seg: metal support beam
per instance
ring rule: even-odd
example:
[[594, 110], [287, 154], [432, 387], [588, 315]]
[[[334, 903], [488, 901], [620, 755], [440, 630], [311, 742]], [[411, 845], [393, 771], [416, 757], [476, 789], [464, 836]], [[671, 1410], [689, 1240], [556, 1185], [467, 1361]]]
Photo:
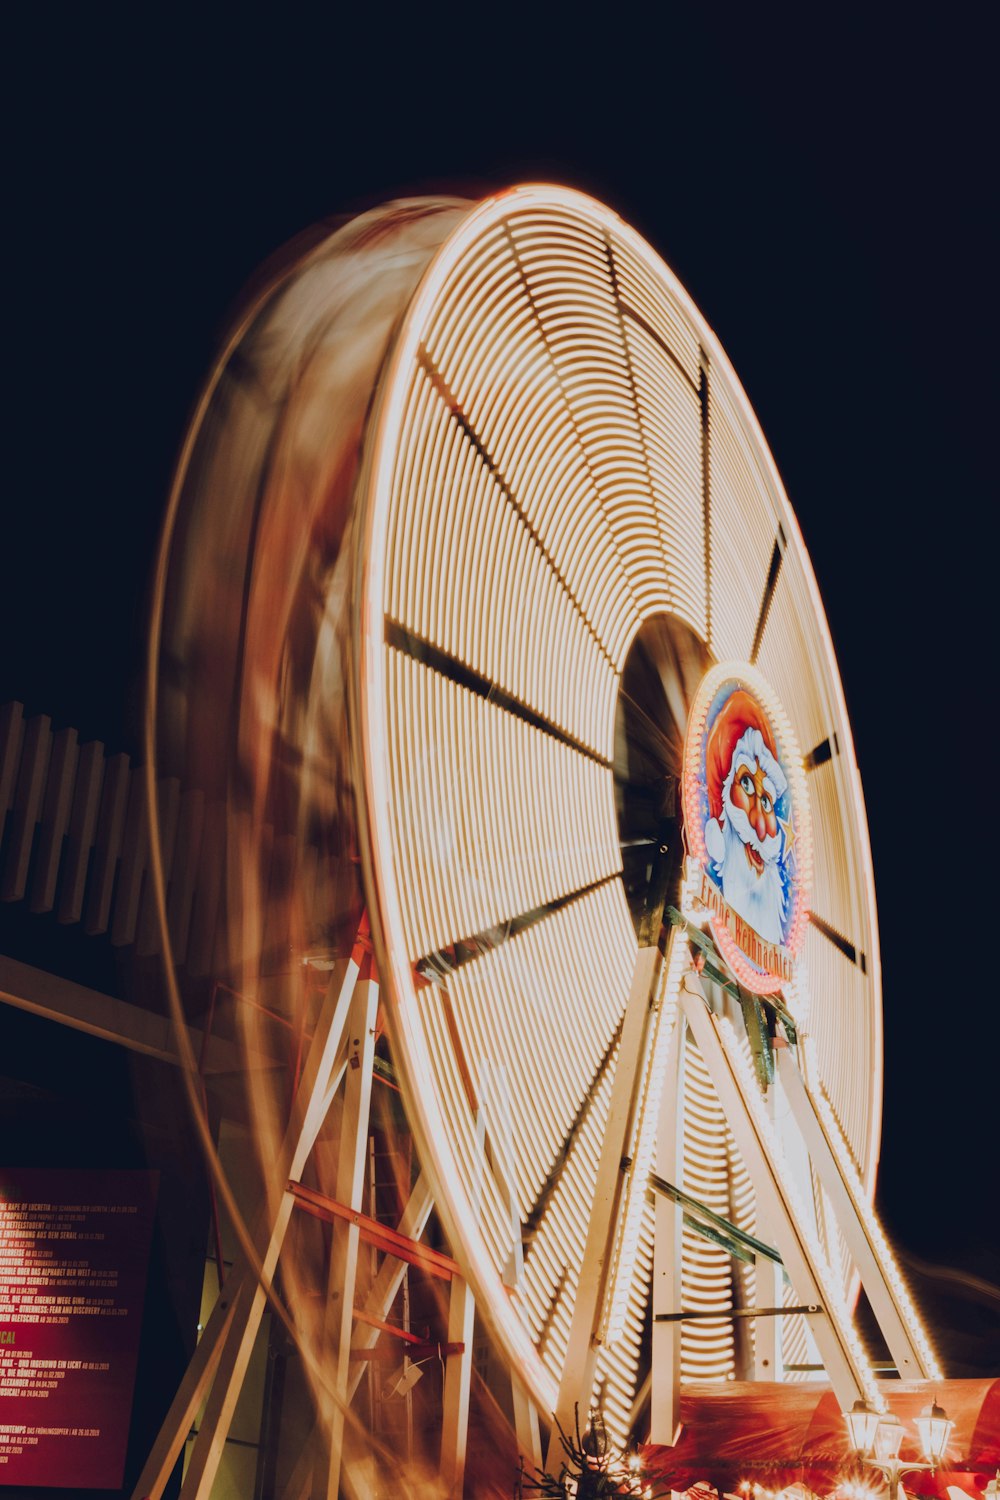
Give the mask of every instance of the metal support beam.
[[[370, 1108], [378, 986], [374, 981], [357, 985], [350, 1009], [347, 1035], [348, 1063], [342, 1113], [335, 1192], [338, 1200], [359, 1214], [362, 1200]], [[360, 1233], [357, 1221], [333, 1224], [324, 1341], [330, 1353], [334, 1369], [334, 1397], [328, 1423], [329, 1453], [325, 1485], [315, 1485], [315, 1492], [336, 1500], [339, 1493], [345, 1417], [348, 1402], [349, 1366]]]
[[133, 1494], [133, 1500], [158, 1500], [179, 1457], [214, 1376], [222, 1346], [234, 1318], [239, 1295], [246, 1283], [231, 1277], [221, 1291], [169, 1410], [146, 1461]]
[[651, 1185], [658, 1191], [655, 1213], [652, 1301], [653, 1318], [650, 1381], [650, 1442], [665, 1445], [673, 1444], [679, 1420], [681, 1331], [667, 1324], [666, 1317], [681, 1306], [682, 1239], [683, 1219], [666, 1197], [700, 1211], [703, 1207], [666, 1179], [678, 1179], [683, 1171], [684, 1058], [687, 1026], [682, 1013], [678, 1014], [674, 1027], [663, 1090], [657, 1131], [656, 1172], [650, 1176]]
[[443, 1491], [448, 1500], [462, 1500], [467, 1446], [475, 1304], [472, 1292], [463, 1278], [455, 1277], [451, 1282], [447, 1336], [449, 1344], [462, 1348], [461, 1352], [452, 1354], [445, 1360], [440, 1468]]
[[[197, 1384], [202, 1394], [213, 1384], [182, 1492], [184, 1500], [208, 1500], [214, 1477], [267, 1297], [250, 1268], [244, 1265], [232, 1273], [225, 1292], [240, 1306], [240, 1316], [212, 1316], [135, 1489], [132, 1500], [159, 1500], [190, 1429], [187, 1390]], [[351, 998], [357, 984], [361, 954], [356, 954], [332, 974], [297, 1092], [283, 1148], [279, 1155], [277, 1185], [300, 1175], [325, 1117], [321, 1107], [328, 1090], [331, 1075], [344, 1066], [338, 1061]], [[266, 1215], [255, 1239], [266, 1279], [272, 1278], [294, 1203], [290, 1193], [280, 1190], [274, 1210]]]
[[[554, 1416], [565, 1432], [572, 1430], [574, 1406], [587, 1413], [593, 1391], [599, 1347], [596, 1342], [613, 1245], [624, 1176], [623, 1163], [627, 1153], [629, 1125], [634, 1116], [635, 1092], [641, 1082], [639, 1061], [650, 1010], [650, 992], [658, 956], [656, 947], [639, 949], [624, 1017], [594, 1193], [564, 1364]], [[545, 1465], [551, 1473], [558, 1470], [561, 1450], [558, 1428], [553, 1424]]]
[[[782, 1379], [782, 1352], [784, 1325], [779, 1317], [765, 1319], [753, 1326], [753, 1379], [774, 1381]], [[779, 1265], [763, 1257], [755, 1260], [753, 1277], [754, 1295], [760, 1306], [781, 1302], [783, 1291], [783, 1276]], [[777, 1092], [773, 1076], [766, 1092], [765, 1107], [773, 1126], [775, 1122]], [[758, 1229], [768, 1230], [758, 1205]]]
[[852, 1183], [812, 1095], [789, 1049], [778, 1049], [780, 1079], [796, 1123], [806, 1143], [814, 1167], [828, 1197], [875, 1316], [901, 1379], [934, 1379], [937, 1375], [920, 1346], [920, 1337], [900, 1297], [901, 1283], [884, 1240], [880, 1245], [865, 1220], [870, 1219], [861, 1200], [860, 1178]]
[[[381, 1334], [376, 1322], [384, 1321], [397, 1295], [405, 1274], [407, 1262], [388, 1249], [363, 1308], [359, 1310], [351, 1342], [352, 1354], [356, 1355], [376, 1345]], [[422, 1172], [413, 1188], [399, 1221], [396, 1233], [401, 1239], [418, 1240], [423, 1232], [433, 1206], [433, 1199], [427, 1178]], [[350, 1403], [364, 1372], [361, 1364], [350, 1373], [347, 1398]]]
[[794, 1306], [785, 1305], [747, 1308], [730, 1308], [720, 1313], [717, 1309], [701, 1310], [684, 1309], [678, 1312], [654, 1314], [654, 1323], [677, 1323], [685, 1321], [701, 1320], [773, 1318], [796, 1313], [803, 1314], [817, 1314], [823, 1310], [818, 1304], [803, 1304]]
[[667, 906], [664, 915], [674, 927], [685, 933], [689, 941], [702, 951], [705, 956], [704, 975], [742, 1004], [745, 1000], [752, 999], [772, 1010], [781, 1022], [790, 1044], [795, 1045], [798, 1038], [794, 1019], [777, 995], [753, 997], [725, 972], [726, 966], [709, 933], [688, 920], [673, 907]]
[[[840, 1405], [845, 1408], [868, 1396], [871, 1385], [860, 1348], [851, 1330], [835, 1310], [840, 1299], [829, 1268], [822, 1263], [818, 1243], [811, 1242], [788, 1201], [784, 1185], [788, 1170], [778, 1152], [776, 1137], [767, 1132], [746, 1097], [737, 1062], [725, 1044], [719, 1021], [710, 1011], [703, 995], [694, 993], [690, 980], [681, 993], [682, 1007], [752, 1181], [766, 1222], [774, 1235], [791, 1282], [801, 1302], [822, 1307], [823, 1312], [806, 1315]], [[747, 1081], [748, 1091], [754, 1087], [752, 1079]]]
[[[9, 958], [0, 955], [0, 1003], [12, 1007], [170, 1065], [180, 1065], [171, 1019]], [[279, 1066], [274, 1060], [261, 1055], [247, 1055], [225, 1038], [210, 1036], [206, 1041], [201, 1031], [189, 1026], [188, 1034], [195, 1057], [204, 1057], [204, 1075], [243, 1073], [247, 1068], [264, 1070]]]
[[403, 1262], [414, 1265], [436, 1278], [448, 1281], [462, 1273], [457, 1261], [441, 1252], [408, 1237], [398, 1230], [394, 1230], [367, 1215], [316, 1190], [307, 1188], [303, 1184], [290, 1180], [287, 1186], [297, 1206], [313, 1216], [332, 1224], [345, 1223], [358, 1229], [361, 1241]]
[[[689, 1211], [684, 1217], [696, 1230], [711, 1227], [718, 1231], [717, 1236], [711, 1236], [718, 1244], [728, 1240], [746, 1251], [748, 1259], [765, 1258], [780, 1266], [781, 1262], [780, 1254], [772, 1247], [731, 1222], [656, 1173], [651, 1173], [649, 1181], [655, 1192], [670, 1198]], [[701, 1225], [696, 1220], [704, 1221]]]

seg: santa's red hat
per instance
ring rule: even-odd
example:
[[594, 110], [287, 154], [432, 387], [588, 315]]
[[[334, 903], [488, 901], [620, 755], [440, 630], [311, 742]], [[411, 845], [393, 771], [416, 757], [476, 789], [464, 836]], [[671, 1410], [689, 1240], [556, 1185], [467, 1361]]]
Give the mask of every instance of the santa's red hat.
[[770, 754], [777, 763], [778, 757], [773, 733], [760, 705], [745, 690], [737, 689], [731, 695], [721, 709], [709, 733], [706, 749], [705, 765], [710, 817], [720, 820], [723, 809], [723, 788], [731, 768], [733, 755], [740, 740], [749, 728], [758, 730]]

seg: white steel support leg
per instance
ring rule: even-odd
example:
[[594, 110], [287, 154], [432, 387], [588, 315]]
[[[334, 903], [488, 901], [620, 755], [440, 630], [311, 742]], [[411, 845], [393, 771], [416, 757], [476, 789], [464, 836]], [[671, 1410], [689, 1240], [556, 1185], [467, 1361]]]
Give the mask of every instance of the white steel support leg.
[[[658, 953], [653, 947], [638, 950], [630, 994], [624, 1014], [611, 1096], [562, 1377], [554, 1416], [565, 1432], [572, 1431], [575, 1405], [581, 1408], [581, 1422], [586, 1418], [593, 1389], [599, 1350], [596, 1340], [614, 1240], [623, 1180], [622, 1163], [629, 1146], [628, 1133], [634, 1110], [634, 1094], [639, 1081], [641, 1048], [650, 1011], [650, 994]], [[558, 1471], [561, 1450], [558, 1428], [553, 1424], [546, 1461], [549, 1472]]]
[[[494, 1160], [494, 1174], [508, 1219], [511, 1247], [511, 1254], [503, 1269], [503, 1283], [515, 1293], [523, 1287], [524, 1263], [520, 1206], [518, 1197], [509, 1084], [504, 1070], [494, 1071], [489, 1067], [479, 1089], [481, 1104], [477, 1119], [476, 1147], [482, 1173], [486, 1168], [485, 1136], [488, 1128], [492, 1140]], [[541, 1468], [541, 1448], [538, 1411], [512, 1368], [511, 1375], [513, 1415], [519, 1454], [537, 1470]]]
[[[758, 1381], [780, 1381], [784, 1378], [782, 1352], [782, 1320], [779, 1315], [759, 1317], [754, 1320], [753, 1337], [754, 1379]], [[757, 1307], [781, 1307], [784, 1295], [784, 1279], [781, 1267], [766, 1257], [758, 1255], [755, 1261], [753, 1281]], [[770, 1233], [769, 1226], [758, 1221], [756, 1232], [759, 1237], [767, 1238]]]
[[232, 1323], [240, 1289], [244, 1284], [243, 1278], [232, 1274], [219, 1296], [155, 1442], [148, 1456], [134, 1492], [134, 1500], [158, 1500], [177, 1461], [217, 1368], [223, 1342]]
[[[335, 1196], [338, 1202], [357, 1211], [361, 1210], [369, 1123], [378, 987], [374, 980], [357, 985], [350, 1013], [348, 1029], [348, 1059], [342, 1117]], [[336, 1500], [339, 1492], [345, 1417], [348, 1401], [349, 1367], [360, 1234], [357, 1224], [333, 1224], [326, 1327], [328, 1346], [335, 1357], [334, 1396], [329, 1421], [329, 1461], [323, 1494]]]
[[883, 1239], [881, 1246], [867, 1224], [863, 1205], [861, 1184], [848, 1162], [841, 1160], [812, 1095], [789, 1049], [778, 1051], [780, 1078], [793, 1116], [808, 1149], [814, 1167], [831, 1204], [875, 1316], [901, 1379], [935, 1379], [939, 1373], [930, 1365], [929, 1350], [922, 1349], [920, 1335], [900, 1295], [902, 1285]]
[[[335, 971], [326, 995], [296, 1095], [278, 1166], [272, 1201], [276, 1204], [256, 1240], [266, 1282], [272, 1279], [295, 1201], [284, 1186], [290, 1178], [298, 1180], [324, 1120], [331, 1081], [344, 1065], [340, 1056], [352, 996], [357, 986], [359, 965], [353, 958]], [[248, 1268], [233, 1271], [235, 1296], [241, 1299], [240, 1316], [233, 1316], [224, 1328], [220, 1323], [215, 1345], [206, 1351], [206, 1361], [215, 1360], [217, 1371], [182, 1488], [182, 1500], [208, 1500], [266, 1302], [266, 1293]], [[134, 1500], [159, 1500], [171, 1468], [148, 1474], [152, 1456], [134, 1493]], [[165, 1442], [166, 1424], [154, 1452], [167, 1453], [177, 1442], [177, 1432]], [[188, 1434], [186, 1426], [176, 1447], [175, 1458]], [[176, 1421], [181, 1412], [172, 1408], [167, 1422]]]
[[[765, 1316], [754, 1319], [752, 1335], [754, 1379], [758, 1381], [778, 1381], [783, 1378], [781, 1356], [782, 1320], [780, 1316]], [[777, 1307], [782, 1305], [784, 1285], [783, 1271], [779, 1265], [763, 1256], [757, 1256], [754, 1265], [753, 1283], [755, 1303], [759, 1307]], [[772, 1084], [767, 1091], [765, 1106], [769, 1117], [774, 1125], [777, 1101], [777, 1084]], [[767, 1239], [770, 1231], [758, 1203], [756, 1231], [758, 1238]]]
[[[808, 1146], [794, 1122], [779, 1066], [769, 1094], [771, 1117], [778, 1132], [787, 1166], [810, 1230], [815, 1232], [821, 1243], [829, 1243], [825, 1225], [819, 1219]], [[773, 1265], [770, 1271], [758, 1262], [758, 1269], [763, 1275], [765, 1284], [759, 1292], [758, 1305], [782, 1305], [786, 1284], [781, 1268]], [[789, 1325], [782, 1319], [771, 1320], [775, 1325], [775, 1374], [770, 1368], [758, 1370], [757, 1378], [783, 1380], [785, 1376], [785, 1352], [788, 1347], [786, 1340]], [[804, 1356], [807, 1364], [822, 1363], [810, 1327], [803, 1320], [802, 1329], [805, 1341]], [[779, 1034], [773, 1040], [776, 1058], [788, 1046], [786, 1040]], [[759, 1218], [758, 1232], [768, 1239], [768, 1226]], [[773, 1278], [774, 1296], [765, 1288], [770, 1285]]]
[[[674, 1443], [679, 1417], [682, 1323], [656, 1320], [656, 1315], [679, 1313], [682, 1303], [682, 1266], [683, 1212], [679, 1204], [657, 1193], [655, 1207], [654, 1252], [652, 1295], [652, 1322], [650, 1442], [669, 1446]], [[675, 1024], [664, 1083], [657, 1133], [656, 1173], [679, 1188], [683, 1188], [684, 1060], [687, 1027], [682, 1015]]]
[[447, 1341], [463, 1345], [462, 1351], [448, 1355], [445, 1362], [440, 1470], [443, 1490], [449, 1500], [462, 1500], [467, 1446], [475, 1304], [471, 1290], [462, 1278], [456, 1276], [451, 1280]]
[[[717, 1017], [711, 1013], [703, 998], [687, 987], [682, 991], [681, 1005], [750, 1176], [765, 1219], [771, 1229], [790, 1280], [800, 1300], [818, 1310], [806, 1315], [839, 1404], [845, 1409], [870, 1395], [873, 1385], [861, 1349], [853, 1333], [829, 1268], [823, 1264], [818, 1243], [812, 1242], [788, 1199], [786, 1185], [788, 1172], [777, 1145], [777, 1138], [762, 1125], [763, 1111], [756, 1111], [747, 1099], [736, 1059], [727, 1047]], [[756, 1086], [748, 1077], [747, 1090]]]
[[[753, 1337], [754, 1379], [758, 1381], [783, 1381], [782, 1331], [781, 1316], [774, 1315], [755, 1318]], [[764, 1257], [758, 1257], [755, 1267], [754, 1286], [758, 1306], [780, 1307], [783, 1301], [784, 1283], [780, 1267]]]

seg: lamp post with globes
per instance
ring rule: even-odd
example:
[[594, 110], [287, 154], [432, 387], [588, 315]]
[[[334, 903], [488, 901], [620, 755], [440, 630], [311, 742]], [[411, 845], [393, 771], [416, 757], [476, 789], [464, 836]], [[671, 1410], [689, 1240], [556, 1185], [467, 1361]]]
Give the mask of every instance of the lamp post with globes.
[[938, 1468], [945, 1454], [953, 1424], [943, 1409], [934, 1402], [916, 1419], [924, 1460], [901, 1460], [899, 1456], [904, 1430], [902, 1422], [892, 1413], [880, 1413], [863, 1400], [857, 1400], [849, 1413], [844, 1414], [852, 1447], [867, 1465], [880, 1471], [888, 1482], [889, 1500], [898, 1500], [900, 1478], [905, 1473]]

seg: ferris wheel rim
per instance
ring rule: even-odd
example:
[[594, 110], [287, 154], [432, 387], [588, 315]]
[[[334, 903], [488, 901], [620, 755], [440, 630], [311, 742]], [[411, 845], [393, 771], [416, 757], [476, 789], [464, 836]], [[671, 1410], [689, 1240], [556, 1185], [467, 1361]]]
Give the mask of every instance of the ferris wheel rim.
[[[389, 801], [379, 783], [379, 760], [385, 740], [384, 667], [378, 656], [385, 642], [383, 593], [390, 467], [394, 460], [393, 433], [398, 430], [406, 373], [414, 358], [421, 329], [446, 276], [478, 232], [517, 208], [565, 206], [603, 226], [610, 221], [671, 291], [698, 332], [715, 369], [720, 370], [767, 467], [773, 500], [806, 582], [841, 725], [850, 737], [849, 719], [826, 616], [804, 540], [769, 447], [744, 390], [721, 344], [682, 285], [641, 236], [597, 201], [573, 189], [531, 183], [497, 194], [471, 209], [433, 257], [411, 299], [381, 371], [370, 415], [358, 492], [363, 498], [363, 534], [356, 553], [355, 587], [361, 626], [354, 643], [354, 667], [350, 685], [353, 714], [359, 733], [352, 738], [361, 860], [394, 1037], [406, 1059], [404, 1096], [422, 1155], [427, 1152], [438, 1180], [447, 1181], [447, 1161], [441, 1162], [446, 1123], [429, 1089], [418, 1089], [409, 1076], [416, 1062], [427, 1061], [426, 1044], [415, 1029], [411, 962], [400, 939], [402, 921], [395, 881], [384, 878], [390, 864]], [[868, 1117], [879, 1119], [882, 1089], [880, 975], [873, 875], [867, 836], [860, 838], [860, 853], [869, 925], [869, 976], [876, 1002], [871, 1008], [872, 1044], [877, 1063], [869, 1075]], [[495, 1272], [445, 1193], [439, 1209], [476, 1293], [496, 1328]], [[522, 1323], [508, 1317], [502, 1337], [529, 1388], [541, 1406], [553, 1409], [554, 1385]], [[865, 829], [863, 800], [852, 740], [841, 748], [857, 811]], [[872, 1195], [880, 1135], [873, 1129], [861, 1177]]]

